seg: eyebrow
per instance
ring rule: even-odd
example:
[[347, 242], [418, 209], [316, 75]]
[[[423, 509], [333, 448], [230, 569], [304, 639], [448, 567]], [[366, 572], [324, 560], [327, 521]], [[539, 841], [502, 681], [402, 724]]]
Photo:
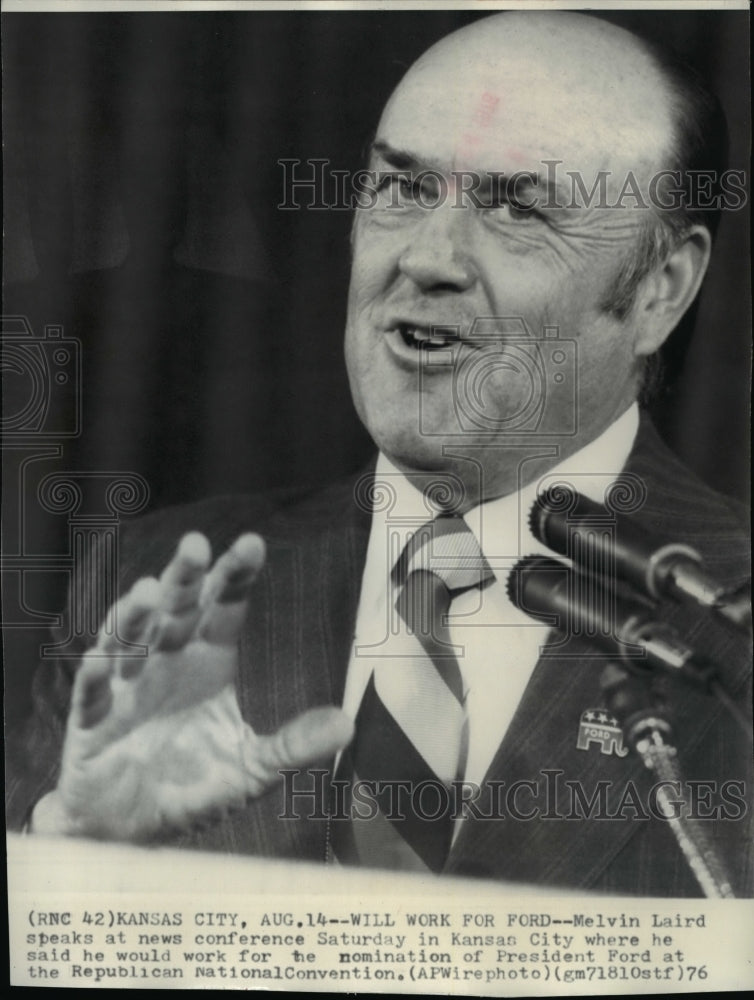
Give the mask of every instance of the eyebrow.
[[[553, 208], [558, 207], [557, 196], [567, 195], [569, 189], [561, 183], [554, 182], [547, 176], [534, 171], [514, 171], [510, 174], [505, 171], [488, 171], [477, 171], [483, 180], [479, 192], [491, 191], [493, 178], [504, 178], [515, 179], [515, 189], [517, 194], [535, 192], [538, 196], [545, 195], [545, 203]], [[390, 166], [399, 170], [421, 171], [431, 169], [441, 174], [448, 173], [477, 173], [470, 170], [448, 171], [437, 162], [433, 163], [420, 158], [411, 152], [393, 147], [384, 140], [376, 139], [369, 146], [369, 154], [377, 154]]]
[[384, 140], [377, 139], [370, 144], [369, 150], [370, 154], [378, 154], [390, 165], [398, 169], [404, 170], [420, 168], [425, 169], [430, 168], [442, 172], [440, 167], [423, 161], [410, 152], [393, 147]]

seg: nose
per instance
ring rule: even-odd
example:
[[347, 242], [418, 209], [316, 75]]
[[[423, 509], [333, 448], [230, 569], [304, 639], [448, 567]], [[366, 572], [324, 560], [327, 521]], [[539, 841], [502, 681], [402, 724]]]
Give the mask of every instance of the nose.
[[416, 225], [409, 242], [399, 260], [399, 269], [424, 292], [461, 292], [470, 288], [476, 280], [476, 273], [465, 242], [464, 216], [468, 214], [468, 208], [448, 204], [425, 210], [426, 214]]

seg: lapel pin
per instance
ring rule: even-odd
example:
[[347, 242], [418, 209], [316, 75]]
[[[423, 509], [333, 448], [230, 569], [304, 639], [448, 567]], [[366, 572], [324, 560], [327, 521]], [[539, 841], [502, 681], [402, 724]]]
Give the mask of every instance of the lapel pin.
[[623, 747], [623, 732], [614, 716], [603, 708], [590, 708], [581, 713], [576, 746], [579, 750], [589, 750], [593, 743], [599, 744], [601, 754], [625, 757], [628, 753], [628, 748]]

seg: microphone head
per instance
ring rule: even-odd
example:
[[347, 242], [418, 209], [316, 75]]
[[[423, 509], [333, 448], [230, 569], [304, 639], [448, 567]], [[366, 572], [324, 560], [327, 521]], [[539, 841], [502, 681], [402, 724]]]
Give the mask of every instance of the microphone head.
[[510, 571], [506, 581], [506, 590], [510, 601], [515, 607], [534, 618], [551, 617], [553, 610], [551, 600], [556, 592], [563, 589], [562, 585], [567, 582], [569, 570], [567, 566], [558, 560], [546, 556], [536, 555], [527, 555], [517, 561]]
[[521, 582], [522, 578], [525, 574], [533, 569], [537, 569], [541, 561], [548, 562], [547, 558], [535, 555], [528, 555], [519, 559], [510, 570], [507, 576], [506, 583], [506, 590], [508, 598], [516, 607], [520, 607], [519, 603], [521, 590]]
[[569, 514], [575, 510], [582, 499], [580, 495], [566, 483], [554, 483], [537, 495], [529, 511], [528, 524], [532, 535], [539, 541], [560, 554], [567, 554], [567, 527]]
[[537, 495], [529, 511], [528, 518], [528, 526], [531, 533], [536, 539], [546, 544], [546, 542], [541, 533], [544, 527], [543, 523], [545, 508], [542, 495]]

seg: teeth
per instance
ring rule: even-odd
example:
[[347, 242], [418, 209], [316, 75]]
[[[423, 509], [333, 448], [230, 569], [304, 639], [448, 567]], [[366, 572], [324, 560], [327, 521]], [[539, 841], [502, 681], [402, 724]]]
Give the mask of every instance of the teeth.
[[430, 330], [426, 328], [419, 328], [412, 326], [400, 324], [399, 330], [405, 342], [410, 345], [419, 346], [426, 348], [439, 348], [449, 346], [457, 340], [457, 337], [453, 334], [430, 333]]

